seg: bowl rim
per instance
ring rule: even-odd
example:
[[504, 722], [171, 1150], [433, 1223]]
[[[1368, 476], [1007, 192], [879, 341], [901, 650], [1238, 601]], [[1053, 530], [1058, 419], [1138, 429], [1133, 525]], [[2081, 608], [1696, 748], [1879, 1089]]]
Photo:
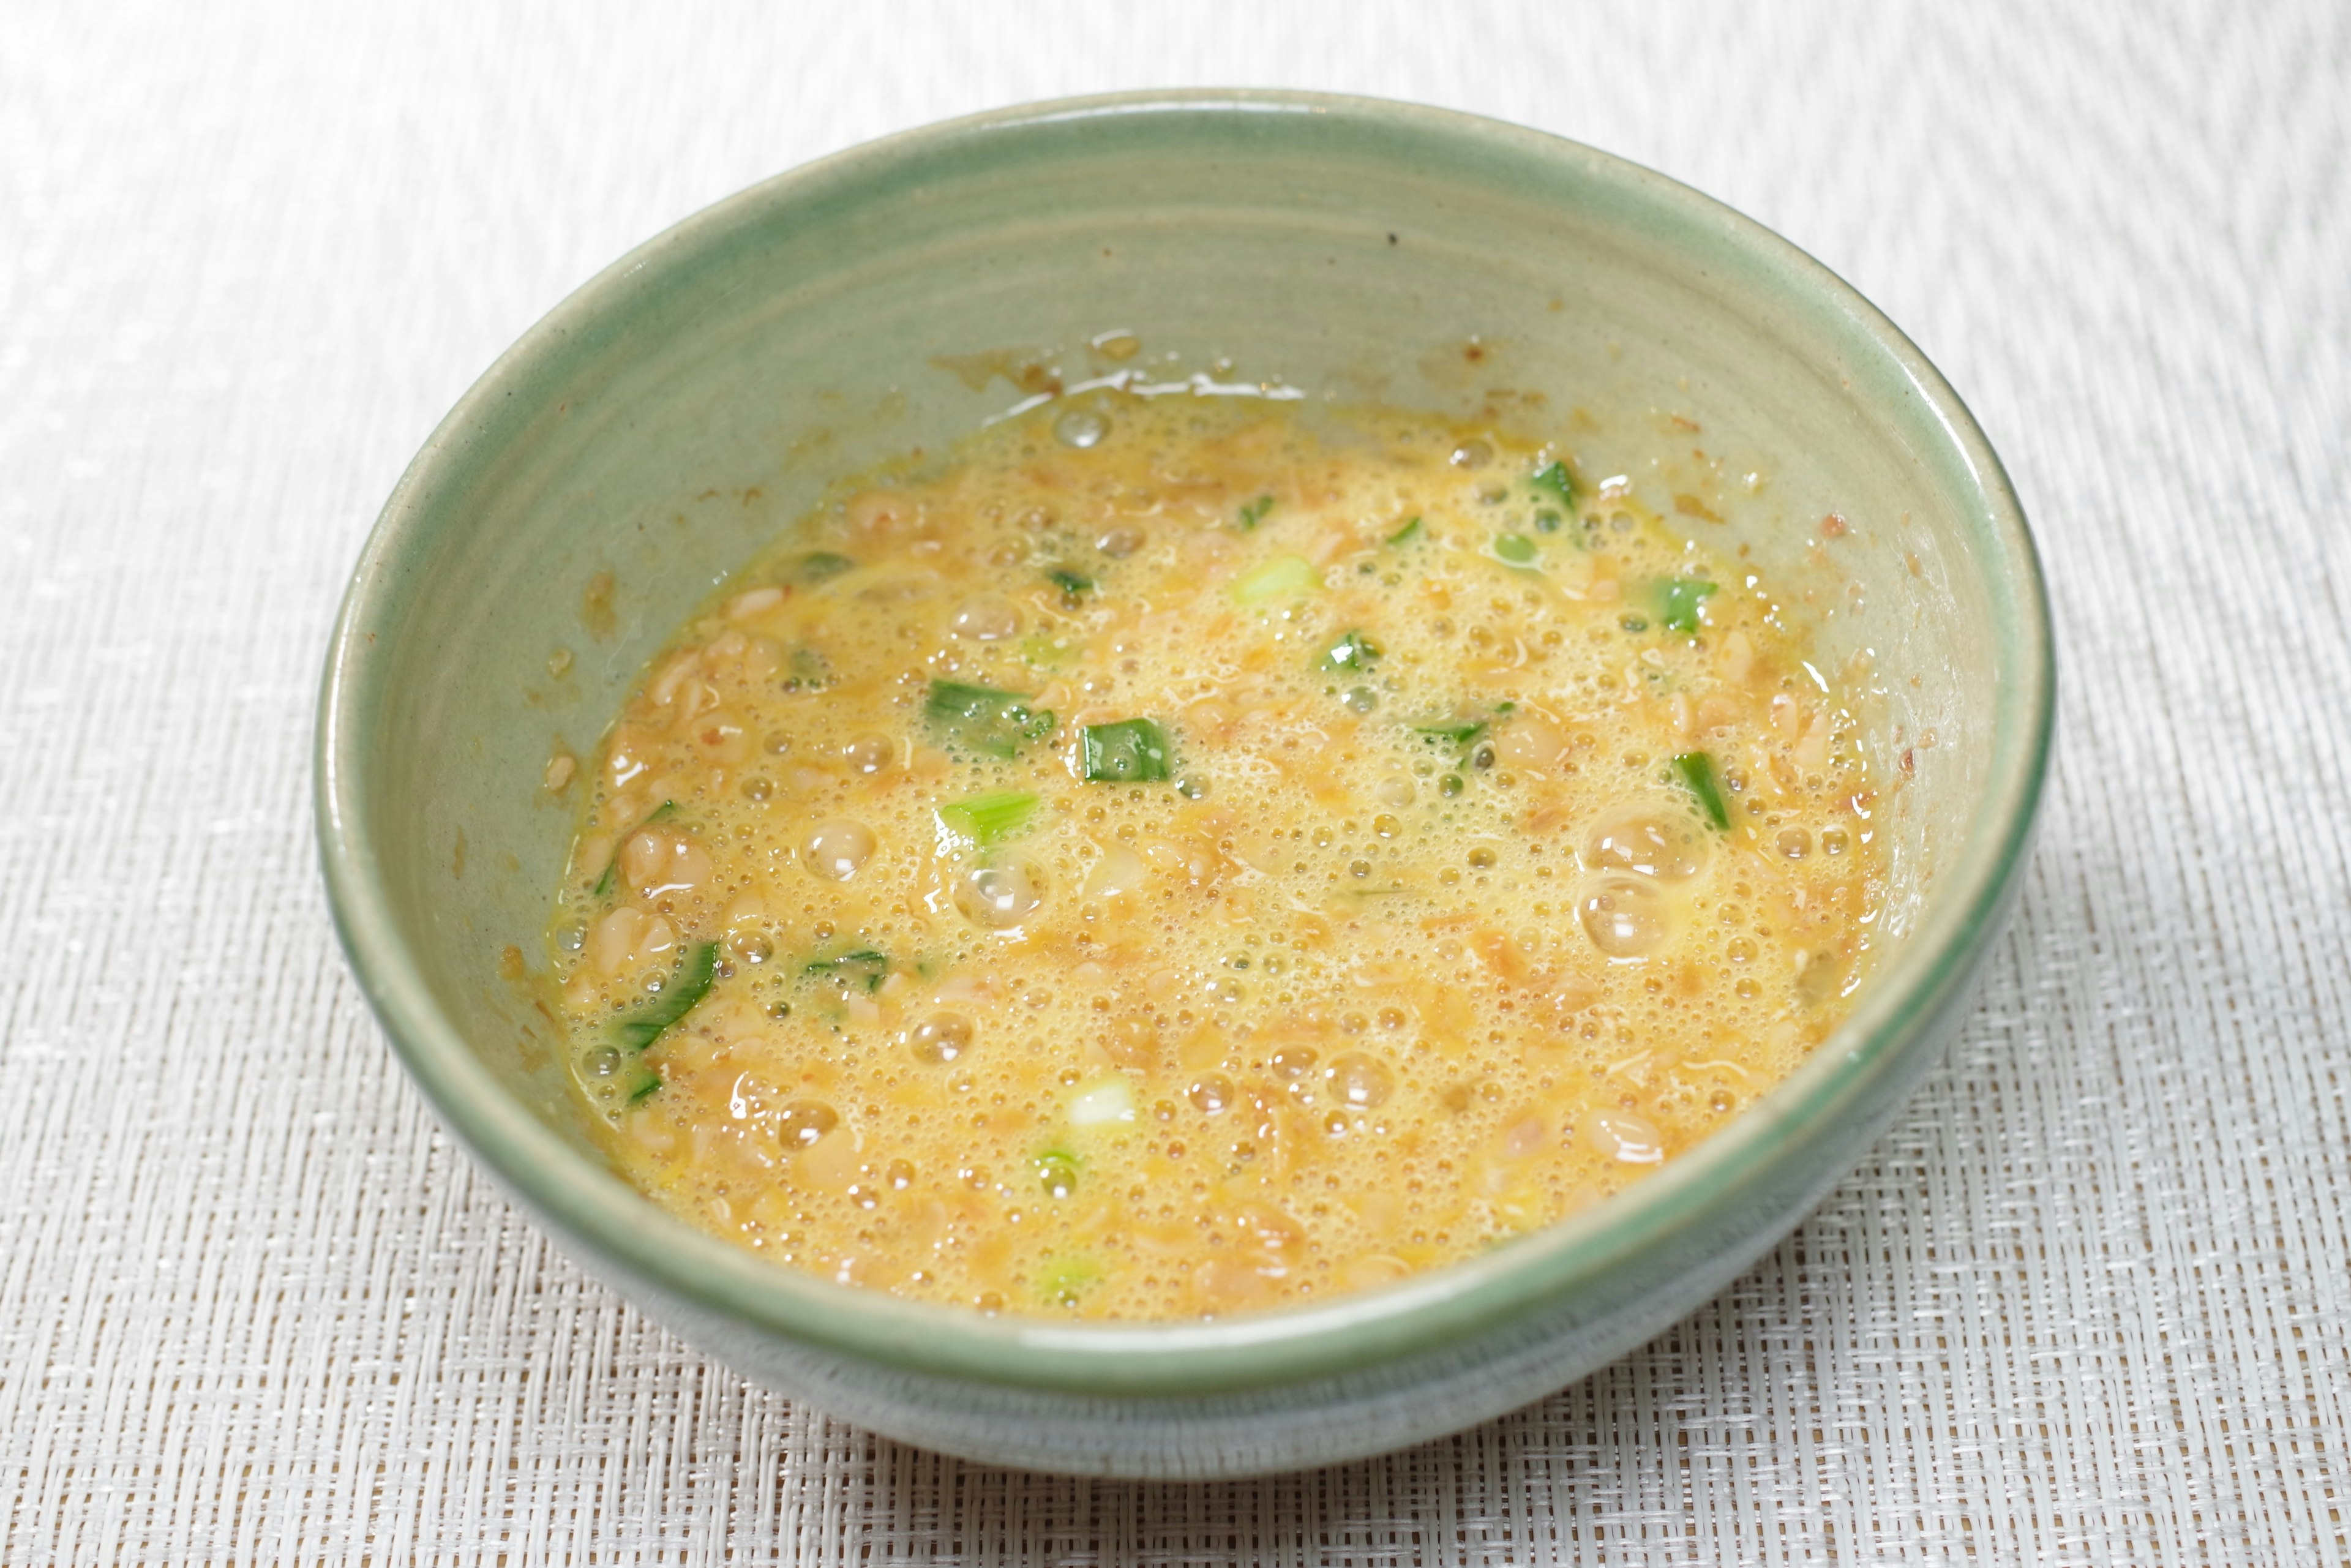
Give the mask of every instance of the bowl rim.
[[[1291, 90], [1200, 89], [1117, 93], [1012, 106], [903, 131], [789, 170], [714, 204], [633, 249], [568, 296], [494, 361], [433, 432], [393, 490], [360, 553], [331, 638], [319, 702], [314, 778], [318, 847], [333, 916], [357, 979], [406, 1067], [449, 1127], [525, 1202], [590, 1251], [703, 1314], [892, 1369], [1046, 1393], [1171, 1397], [1254, 1389], [1344, 1374], [1488, 1332], [1625, 1267], [1729, 1202], [1921, 1047], [1975, 968], [2027, 856], [2053, 739], [2056, 672], [2045, 584], [2019, 500], [1989, 442], [1954, 390], [1895, 325], [1823, 265], [1753, 220], [1667, 176], [1569, 140], [1478, 115], [1384, 99]], [[942, 152], [1015, 148], [1039, 127], [1105, 116], [1219, 117], [1311, 115], [1368, 138], [1441, 138], [1461, 152], [1562, 164], [1637, 218], [1708, 248], [1712, 261], [1774, 284], [1809, 338], [1869, 360], [1916, 400], [1915, 430], [1944, 447], [1970, 482], [1960, 507], [1991, 553], [1985, 575], [2004, 664], [1984, 807], [1991, 833], [1938, 869], [1938, 894], [1904, 953], [1866, 988], [1853, 1014], [1796, 1071], [1689, 1152], [1615, 1197], [1489, 1252], [1385, 1287], [1275, 1311], [1204, 1321], [1071, 1323], [914, 1301], [781, 1268], [673, 1218], [536, 1118], [471, 1051], [401, 938], [375, 853], [363, 748], [382, 692], [376, 643], [400, 594], [402, 560], [433, 536], [437, 482], [495, 428], [494, 414], [613, 316], [641, 308], [664, 274], [678, 275], [775, 211], [814, 196], [914, 177]]]

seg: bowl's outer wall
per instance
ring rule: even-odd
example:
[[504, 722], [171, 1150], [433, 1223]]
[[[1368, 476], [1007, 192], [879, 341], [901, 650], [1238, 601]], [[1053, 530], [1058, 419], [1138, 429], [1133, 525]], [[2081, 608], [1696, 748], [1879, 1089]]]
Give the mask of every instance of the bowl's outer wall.
[[[453, 1126], [635, 1299], [741, 1367], [894, 1435], [1003, 1462], [1132, 1474], [1229, 1473], [1330, 1459], [1434, 1435], [1540, 1395], [1672, 1322], [1778, 1237], [1855, 1156], [1931, 1056], [2014, 873], [2047, 739], [2045, 613], [2011, 497], [1966, 418], [1807, 262], [1669, 183], [1564, 143], [1454, 116], [1323, 99], [1038, 114], [917, 133], [799, 172], [694, 218], [584, 289], [500, 362], [417, 460], [362, 562], [322, 704], [322, 836], [339, 916], [369, 993]], [[1880, 768], [1933, 737], [1880, 819], [1896, 855], [1890, 937], [1954, 917], [1934, 895], [1953, 868], [2002, 861], [1907, 1017], [1877, 1017], [1862, 1069], [1816, 1061], [1745, 1128], [1739, 1199], [1707, 1207], [1694, 1157], [1650, 1182], [1676, 1216], [1630, 1255], [1592, 1238], [1573, 1298], [1456, 1317], [1448, 1343], [1400, 1359], [1376, 1332], [1270, 1393], [1265, 1363], [1217, 1396], [1146, 1401], [940, 1377], [917, 1317], [882, 1363], [841, 1353], [842, 1340], [779, 1333], [749, 1299], [782, 1288], [806, 1322], [810, 1284], [676, 1288], [661, 1249], [613, 1255], [611, 1179], [579, 1159], [548, 1186], [549, 1134], [594, 1162], [544, 1013], [511, 967], [544, 967], [547, 904], [568, 847], [569, 808], [537, 786], [559, 746], [587, 756], [643, 664], [713, 585], [833, 481], [914, 447], [935, 451], [1018, 396], [1001, 381], [976, 390], [933, 360], [1009, 349], [1087, 374], [1087, 340], [1117, 328], [1140, 335], [1146, 374], [1277, 382], [1324, 402], [1376, 399], [1467, 413], [1497, 387], [1547, 399], [1539, 422], [1565, 429], [1587, 476], [1626, 472], [1646, 490], [1656, 454], [1762, 479], [1721, 524], [1687, 525], [1813, 601], [1821, 669], [1855, 679], [1864, 648], [1892, 678], [1869, 709], [1870, 749]], [[1167, 1388], [1165, 1370], [1105, 1360], [1083, 1383]], [[484, 1071], [529, 1111], [536, 1133], [479, 1093]], [[615, 580], [610, 624], [582, 610], [591, 579]], [[426, 1045], [453, 1020], [476, 1069]], [[718, 1245], [647, 1212], [686, 1254]], [[1987, 806], [1987, 786], [2023, 770], [2031, 787]], [[1816, 525], [1833, 510], [1850, 525], [1830, 549]]]

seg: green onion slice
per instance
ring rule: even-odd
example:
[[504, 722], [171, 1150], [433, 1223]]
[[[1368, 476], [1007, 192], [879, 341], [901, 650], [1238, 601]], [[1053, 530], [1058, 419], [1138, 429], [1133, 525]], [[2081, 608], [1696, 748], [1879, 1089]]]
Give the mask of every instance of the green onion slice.
[[715, 974], [716, 944], [704, 942], [688, 950], [678, 972], [652, 1001], [619, 1022], [616, 1031], [620, 1044], [630, 1050], [642, 1053], [699, 1003], [710, 989]]
[[1708, 753], [1698, 751], [1675, 755], [1670, 765], [1674, 772], [1690, 791], [1707, 820], [1717, 831], [1729, 831], [1731, 816], [1718, 780], [1714, 764]]
[[936, 810], [937, 817], [950, 830], [971, 841], [977, 847], [990, 848], [1019, 831], [1031, 819], [1041, 799], [1032, 791], [1000, 789], [940, 805]]
[[791, 569], [790, 576], [799, 582], [809, 584], [819, 583], [854, 570], [857, 563], [848, 556], [828, 551], [814, 551], [801, 556]]
[[829, 976], [845, 985], [851, 982], [860, 983], [868, 994], [877, 991], [887, 976], [889, 961], [885, 955], [872, 948], [841, 954], [832, 958], [811, 960], [804, 965], [804, 974]]
[[1487, 720], [1476, 720], [1455, 721], [1415, 727], [1415, 732], [1434, 740], [1446, 742], [1457, 748], [1466, 750], [1489, 727]]
[[1321, 669], [1332, 674], [1367, 674], [1382, 655], [1381, 648], [1361, 631], [1351, 629], [1335, 641], [1326, 651], [1321, 663]]
[[1578, 489], [1573, 476], [1562, 461], [1555, 461], [1532, 475], [1529, 482], [1533, 489], [1554, 496], [1562, 507], [1572, 510], [1576, 507]]
[[952, 742], [977, 752], [1001, 758], [1012, 758], [1025, 743], [1043, 737], [1053, 730], [1055, 719], [1050, 710], [1030, 710], [1029, 696], [964, 683], [935, 681], [930, 684], [925, 712], [934, 726]]
[[1170, 777], [1170, 747], [1161, 727], [1150, 718], [1137, 718], [1112, 724], [1085, 727], [1082, 733], [1081, 774], [1087, 781], [1130, 782], [1162, 782]]
[[1717, 591], [1717, 584], [1701, 579], [1680, 578], [1667, 580], [1660, 583], [1657, 591], [1660, 622], [1667, 630], [1685, 635], [1694, 635], [1701, 630], [1700, 605], [1704, 600]]
[[1272, 599], [1299, 595], [1322, 587], [1322, 578], [1312, 564], [1300, 556], [1283, 555], [1263, 563], [1241, 578], [1230, 591], [1236, 601], [1244, 606], [1259, 604]]

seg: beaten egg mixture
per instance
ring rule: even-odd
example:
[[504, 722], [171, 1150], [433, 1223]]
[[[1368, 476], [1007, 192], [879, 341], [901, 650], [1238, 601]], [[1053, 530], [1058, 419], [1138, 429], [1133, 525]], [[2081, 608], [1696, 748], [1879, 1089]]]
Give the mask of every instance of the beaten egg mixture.
[[1592, 1203], [1685, 1151], [1788, 1072], [1840, 1020], [1866, 968], [1882, 865], [1851, 714], [1804, 662], [1804, 628], [1757, 575], [1668, 527], [1624, 480], [1589, 480], [1563, 447], [1381, 409], [1306, 422], [1276, 402], [1098, 392], [1060, 401], [978, 434], [919, 477], [847, 492], [785, 532], [655, 659], [584, 773], [589, 797], [551, 930], [575, 1076], [632, 1178], [695, 1225], [831, 1280], [985, 1310], [1138, 1320], [1213, 1315], [1322, 1298], [1453, 1261]]

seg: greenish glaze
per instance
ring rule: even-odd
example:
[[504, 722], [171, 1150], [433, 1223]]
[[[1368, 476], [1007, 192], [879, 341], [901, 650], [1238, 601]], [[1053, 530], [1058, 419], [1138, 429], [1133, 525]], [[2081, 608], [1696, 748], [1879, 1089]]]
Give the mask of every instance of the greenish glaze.
[[[1328, 1463], [1437, 1436], [1540, 1396], [1670, 1325], [1771, 1246], [1866, 1148], [1958, 1026], [1977, 963], [2013, 900], [2049, 752], [2054, 679], [2044, 594], [2020, 506], [1960, 400], [1898, 330], [1823, 268], [1748, 220], [1668, 180], [1585, 148], [1499, 123], [1405, 105], [1294, 93], [1199, 92], [1114, 97], [1015, 109], [907, 133], [792, 172], [717, 204], [639, 248], [566, 300], [493, 366], [434, 433], [392, 495], [358, 566], [329, 657], [318, 732], [317, 819], [329, 895], [355, 972], [409, 1070], [449, 1126], [585, 1266], [735, 1368], [892, 1436], [997, 1463], [1124, 1476], [1207, 1477]], [[547, 1019], [499, 965], [509, 946], [534, 966], [571, 817], [538, 783], [559, 741], [586, 755], [644, 661], [709, 588], [834, 479], [916, 446], [935, 449], [1015, 399], [933, 368], [933, 359], [1008, 348], [1069, 350], [1113, 328], [1140, 334], [1144, 366], [1196, 371], [1228, 354], [1241, 375], [1329, 396], [1466, 412], [1498, 382], [1568, 407], [1687, 413], [1713, 454], [1770, 464], [1767, 500], [1726, 525], [1776, 580], [1822, 588], [1823, 659], [1870, 649], [1886, 680], [1868, 728], [1881, 767], [1928, 729], [1937, 741], [1881, 814], [1894, 863], [1886, 955], [1847, 1025], [1792, 1077], [1719, 1135], [1615, 1200], [1466, 1264], [1306, 1309], [1212, 1322], [1093, 1325], [981, 1316], [847, 1289], [770, 1265], [669, 1218], [613, 1175], [585, 1134]], [[1586, 462], [1634, 461], [1657, 428], [1629, 413], [1602, 421]], [[582, 591], [607, 569], [620, 584], [605, 637], [582, 627]], [[1855, 521], [1826, 568], [1804, 543], [1832, 508]], [[1484, 358], [1473, 380], [1458, 350], [1474, 334]]]

